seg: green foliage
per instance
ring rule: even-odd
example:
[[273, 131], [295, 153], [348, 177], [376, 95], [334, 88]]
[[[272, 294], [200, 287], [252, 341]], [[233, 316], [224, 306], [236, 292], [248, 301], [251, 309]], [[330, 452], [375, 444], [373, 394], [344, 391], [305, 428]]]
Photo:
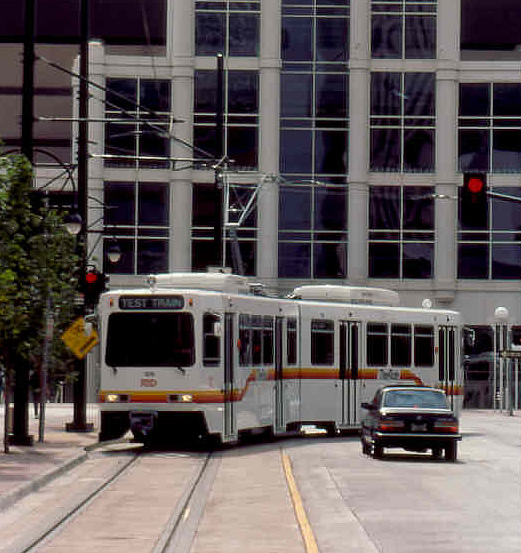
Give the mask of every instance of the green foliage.
[[8, 370], [12, 370], [10, 360], [20, 356], [37, 363], [45, 334], [46, 314], [53, 313], [55, 333], [51, 351], [56, 365], [67, 362], [68, 356], [60, 339], [61, 332], [70, 322], [74, 315], [74, 299], [77, 287], [76, 270], [78, 261], [75, 249], [75, 239], [68, 234], [64, 227], [60, 216], [56, 211], [36, 205], [32, 184], [32, 167], [23, 155], [6, 155], [0, 158], [0, 359]]

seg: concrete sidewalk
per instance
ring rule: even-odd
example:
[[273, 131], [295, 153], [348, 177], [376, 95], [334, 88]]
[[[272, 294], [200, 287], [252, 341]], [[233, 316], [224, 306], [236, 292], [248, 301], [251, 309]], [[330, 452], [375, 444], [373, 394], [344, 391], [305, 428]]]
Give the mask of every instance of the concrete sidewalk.
[[4, 405], [0, 406], [0, 513], [31, 492], [38, 489], [57, 476], [72, 466], [85, 460], [87, 455], [85, 448], [98, 442], [99, 415], [97, 405], [87, 405], [87, 422], [94, 423], [94, 431], [86, 433], [68, 432], [65, 428], [66, 423], [73, 421], [73, 404], [48, 403], [45, 408], [45, 430], [43, 443], [38, 442], [39, 420], [34, 418], [31, 404], [29, 407], [29, 434], [33, 436], [34, 442], [33, 446], [10, 446], [10, 454], [5, 454], [3, 450]]

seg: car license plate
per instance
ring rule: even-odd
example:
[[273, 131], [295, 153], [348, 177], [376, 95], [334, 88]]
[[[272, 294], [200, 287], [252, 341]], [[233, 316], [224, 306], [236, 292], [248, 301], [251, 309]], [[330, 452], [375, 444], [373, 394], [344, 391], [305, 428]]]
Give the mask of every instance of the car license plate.
[[427, 430], [427, 425], [425, 424], [411, 424], [411, 431], [416, 432], [423, 432]]

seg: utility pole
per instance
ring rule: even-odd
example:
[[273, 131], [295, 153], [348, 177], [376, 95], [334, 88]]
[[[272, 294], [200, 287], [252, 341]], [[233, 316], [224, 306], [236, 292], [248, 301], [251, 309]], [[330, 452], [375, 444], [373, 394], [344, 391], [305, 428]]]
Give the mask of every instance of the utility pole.
[[[87, 228], [88, 164], [88, 66], [89, 62], [88, 53], [90, 32], [89, 25], [89, 0], [81, 0], [80, 13], [80, 49], [79, 114], [78, 137], [78, 212], [83, 222], [78, 237], [80, 264], [80, 282], [83, 283], [87, 267]], [[66, 430], [73, 432], [89, 432], [93, 430], [93, 423], [86, 423], [86, 365], [85, 358], [76, 360], [76, 368], [77, 376], [73, 388], [74, 410], [73, 421], [66, 424]], [[85, 317], [85, 305], [83, 301], [78, 313], [80, 317]]]
[[[35, 52], [35, 0], [24, 0], [24, 36], [23, 59], [22, 108], [22, 118], [21, 122], [22, 132], [21, 151], [27, 158], [32, 165], [33, 161], [34, 142], [33, 137], [34, 111], [34, 74]], [[27, 411], [29, 384], [29, 364], [18, 357], [16, 363], [16, 373], [14, 379], [14, 402], [12, 435], [9, 442], [15, 445], [33, 445], [33, 437], [28, 434], [28, 415]]]
[[225, 256], [223, 250], [223, 185], [221, 176], [222, 170], [224, 151], [224, 92], [223, 90], [224, 78], [223, 54], [217, 54], [216, 96], [215, 143], [214, 189], [214, 254], [215, 266], [222, 267]]

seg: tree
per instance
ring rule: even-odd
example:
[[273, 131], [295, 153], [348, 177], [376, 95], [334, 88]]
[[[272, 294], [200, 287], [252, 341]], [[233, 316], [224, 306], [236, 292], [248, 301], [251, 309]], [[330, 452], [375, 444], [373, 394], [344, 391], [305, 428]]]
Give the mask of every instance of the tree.
[[[45, 332], [46, 313], [52, 310], [56, 331], [63, 328], [72, 320], [77, 282], [76, 276], [77, 258], [75, 251], [75, 239], [66, 232], [59, 214], [46, 206], [41, 196], [32, 189], [32, 168], [25, 156], [12, 154], [0, 157], [0, 361], [6, 369], [6, 409], [8, 393], [14, 380], [13, 443], [23, 443], [28, 437], [27, 403], [29, 367], [40, 362]], [[61, 359], [66, 359], [67, 354], [59, 343], [58, 332], [54, 332], [55, 338], [51, 352]], [[8, 451], [8, 436], [4, 431], [4, 451]]]

